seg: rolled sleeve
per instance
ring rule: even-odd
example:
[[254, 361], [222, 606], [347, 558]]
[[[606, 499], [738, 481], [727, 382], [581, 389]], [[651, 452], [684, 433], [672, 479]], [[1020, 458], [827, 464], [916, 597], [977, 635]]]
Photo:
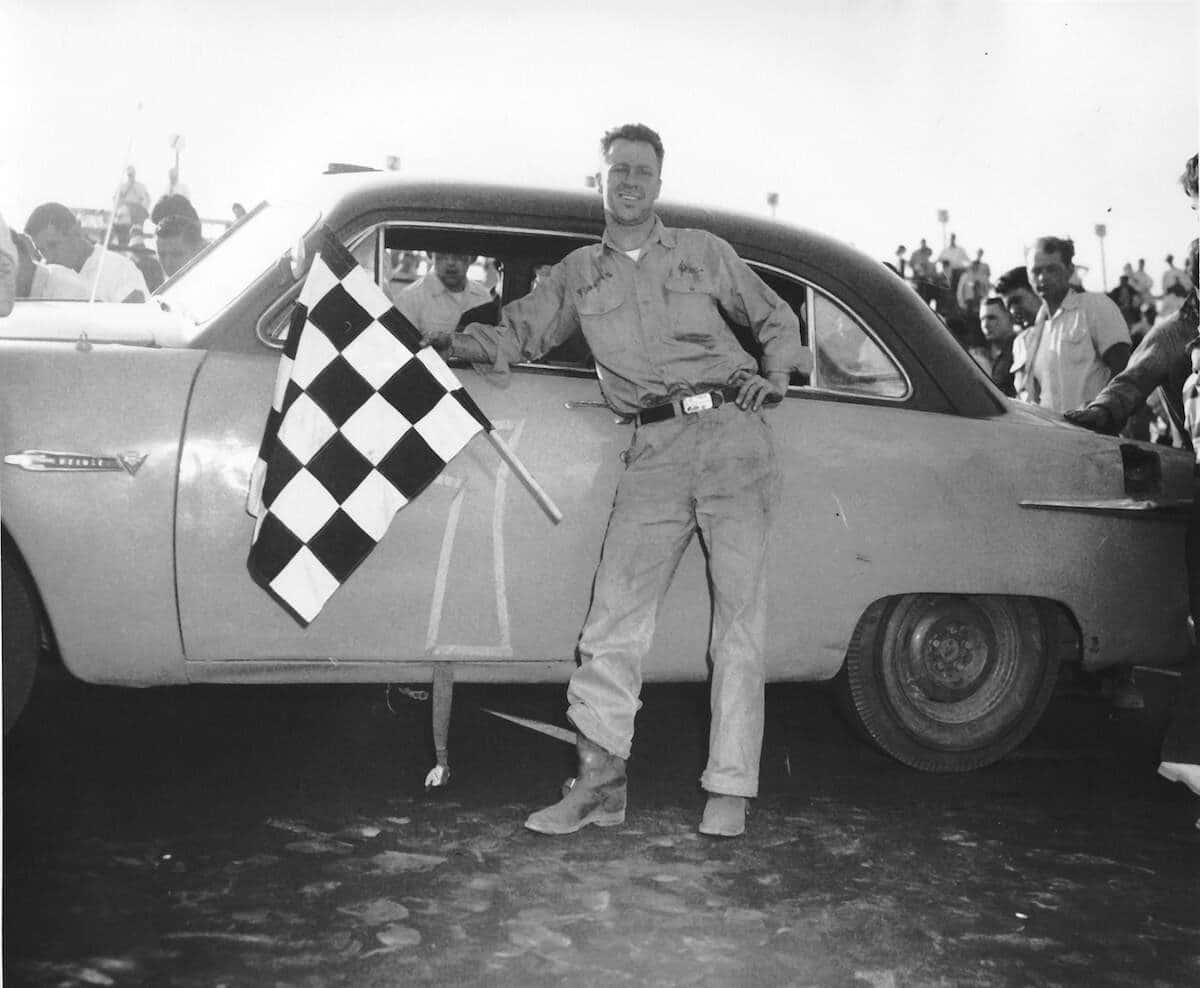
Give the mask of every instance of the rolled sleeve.
[[506, 373], [512, 363], [536, 359], [580, 329], [578, 315], [567, 291], [564, 267], [561, 263], [554, 266], [530, 294], [509, 303], [502, 309], [499, 324], [494, 326], [474, 322], [463, 329], [463, 333], [478, 342], [492, 363], [492, 371]]
[[1117, 305], [1106, 296], [1096, 293], [1088, 293], [1083, 296], [1089, 331], [1092, 336], [1097, 353], [1102, 356], [1113, 346], [1122, 343], [1131, 345], [1131, 338], [1126, 323]]

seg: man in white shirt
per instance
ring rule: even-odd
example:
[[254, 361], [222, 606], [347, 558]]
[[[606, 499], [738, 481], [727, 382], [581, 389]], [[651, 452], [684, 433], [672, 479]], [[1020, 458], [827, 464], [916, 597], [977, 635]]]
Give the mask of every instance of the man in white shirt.
[[471, 255], [434, 252], [433, 257], [433, 270], [397, 294], [394, 301], [397, 308], [424, 336], [440, 335], [455, 332], [463, 313], [492, 301], [492, 296], [484, 286], [468, 279], [468, 271], [476, 259]]
[[1165, 258], [1166, 268], [1161, 277], [1161, 283], [1163, 295], [1167, 295], [1174, 284], [1182, 284], [1185, 294], [1192, 289], [1191, 281], [1185, 271], [1175, 266], [1173, 254], [1168, 254]]
[[1153, 297], [1153, 278], [1145, 269], [1146, 261], [1142, 257], [1138, 262], [1138, 269], [1130, 276], [1131, 283], [1142, 296], [1143, 303], [1150, 302]]
[[1028, 391], [1033, 402], [1061, 413], [1088, 404], [1112, 377], [1125, 368], [1131, 351], [1131, 341], [1126, 323], [1115, 303], [1102, 293], [1072, 291], [1069, 279], [1073, 270], [1074, 245], [1070, 239], [1040, 237], [1028, 257], [1028, 269], [1033, 287], [1043, 302], [1027, 342]]
[[16, 273], [16, 297], [24, 299], [54, 299], [87, 300], [90, 294], [90, 287], [79, 274], [64, 266], [56, 264], [42, 264], [35, 259], [33, 243], [24, 233], [14, 233], [11, 239], [18, 257]]
[[91, 243], [84, 234], [77, 218], [65, 205], [49, 201], [35, 208], [24, 228], [44, 258], [52, 264], [60, 264], [77, 272], [90, 287], [99, 278], [95, 297], [98, 301], [121, 302], [142, 302], [150, 295], [144, 278], [136, 264], [122, 255]]
[[956, 241], [956, 234], [951, 233], [949, 243], [940, 253], [937, 258], [937, 262], [949, 261], [952, 271], [958, 272], [966, 269], [969, 263], [969, 257], [967, 253]]

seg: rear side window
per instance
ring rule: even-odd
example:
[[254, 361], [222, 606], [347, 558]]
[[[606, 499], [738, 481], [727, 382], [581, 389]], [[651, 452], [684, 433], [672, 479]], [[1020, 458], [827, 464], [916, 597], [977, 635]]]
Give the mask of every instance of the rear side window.
[[893, 360], [847, 311], [826, 295], [814, 290], [812, 327], [814, 360], [813, 386], [825, 389], [881, 398], [904, 398], [907, 393], [907, 381]]

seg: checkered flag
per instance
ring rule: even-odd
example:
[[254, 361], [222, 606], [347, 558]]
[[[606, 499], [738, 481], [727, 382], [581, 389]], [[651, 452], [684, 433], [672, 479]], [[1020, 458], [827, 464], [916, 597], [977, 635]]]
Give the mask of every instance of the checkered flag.
[[419, 332], [397, 310], [350, 253], [326, 231], [294, 310], [278, 372], [272, 406], [251, 481], [248, 509], [257, 519], [248, 560], [249, 573], [305, 627], [383, 537], [394, 514], [423, 490], [478, 431], [493, 428], [436, 351], [421, 345]]

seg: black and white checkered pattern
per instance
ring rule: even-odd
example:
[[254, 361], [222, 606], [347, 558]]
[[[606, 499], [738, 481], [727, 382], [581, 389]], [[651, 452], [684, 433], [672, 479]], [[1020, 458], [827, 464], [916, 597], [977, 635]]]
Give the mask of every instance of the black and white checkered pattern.
[[248, 563], [252, 576], [306, 626], [383, 537], [394, 514], [429, 485], [446, 464], [478, 431], [492, 427], [437, 352], [420, 344], [420, 335], [340, 243], [327, 232], [298, 299], [277, 376], [273, 403], [252, 477], [248, 510], [257, 517]]

